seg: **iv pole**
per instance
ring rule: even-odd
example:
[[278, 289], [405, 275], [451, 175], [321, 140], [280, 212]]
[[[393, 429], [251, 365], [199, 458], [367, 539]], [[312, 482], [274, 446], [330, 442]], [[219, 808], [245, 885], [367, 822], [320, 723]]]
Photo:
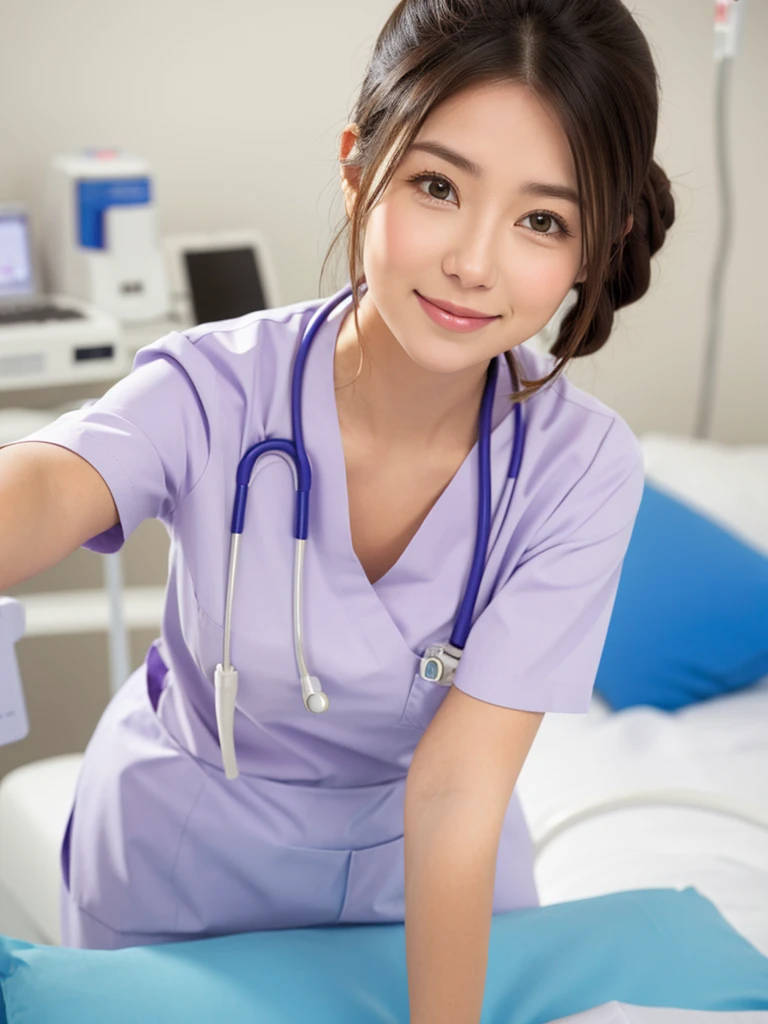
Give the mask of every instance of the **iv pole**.
[[711, 436], [714, 389], [716, 377], [716, 361], [722, 322], [722, 297], [733, 232], [734, 206], [727, 147], [728, 124], [727, 119], [728, 108], [727, 101], [733, 62], [735, 56], [745, 0], [715, 0], [715, 38], [714, 57], [717, 65], [715, 94], [716, 98], [715, 122], [716, 162], [721, 213], [715, 260], [709, 292], [709, 319], [704, 357], [703, 380], [697, 408], [694, 436], [703, 439]]

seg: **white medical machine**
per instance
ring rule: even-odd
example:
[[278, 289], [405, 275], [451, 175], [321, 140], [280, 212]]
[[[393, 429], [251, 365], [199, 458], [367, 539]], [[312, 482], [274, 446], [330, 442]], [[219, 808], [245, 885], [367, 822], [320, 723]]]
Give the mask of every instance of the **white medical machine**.
[[80, 298], [59, 294], [47, 294], [42, 291], [29, 211], [23, 202], [0, 203], [0, 391], [93, 381], [119, 376], [123, 371], [123, 360], [119, 346], [120, 326], [114, 317]]
[[66, 294], [79, 296], [125, 323], [146, 321], [166, 316], [169, 304], [168, 286], [163, 251], [158, 232], [153, 184], [147, 160], [117, 148], [86, 148], [78, 152], [54, 156], [49, 169], [46, 189], [43, 246], [45, 266], [52, 287]]
[[13, 598], [0, 596], [0, 746], [16, 742], [26, 737], [29, 731], [28, 719], [19, 670], [15, 654], [14, 645], [25, 633], [25, 611], [23, 605]]

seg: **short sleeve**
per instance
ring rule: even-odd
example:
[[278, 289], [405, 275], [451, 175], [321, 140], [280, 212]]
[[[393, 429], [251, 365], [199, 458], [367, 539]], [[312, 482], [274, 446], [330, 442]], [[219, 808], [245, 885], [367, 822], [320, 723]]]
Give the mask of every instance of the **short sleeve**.
[[590, 465], [537, 530], [515, 568], [474, 623], [455, 674], [454, 684], [463, 692], [492, 704], [529, 711], [587, 713], [620, 580], [621, 570], [643, 494], [644, 474], [642, 446], [624, 420], [614, 417]]
[[137, 351], [131, 372], [110, 388], [100, 399], [85, 407], [63, 414], [54, 422], [13, 443], [41, 441], [57, 444], [79, 454], [101, 474], [113, 495], [120, 521], [116, 526], [88, 540], [81, 546], [99, 553], [115, 553], [145, 518], [169, 519], [178, 504], [199, 481], [206, 468], [210, 452], [211, 426], [216, 414], [216, 370], [201, 341], [192, 341], [181, 332], [173, 332]]

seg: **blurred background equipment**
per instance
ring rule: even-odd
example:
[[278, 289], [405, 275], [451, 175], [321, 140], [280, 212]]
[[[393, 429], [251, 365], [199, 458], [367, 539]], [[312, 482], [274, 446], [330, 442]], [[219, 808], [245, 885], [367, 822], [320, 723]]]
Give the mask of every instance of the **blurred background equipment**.
[[722, 327], [722, 299], [733, 236], [735, 207], [729, 160], [728, 133], [728, 103], [731, 69], [737, 50], [746, 0], [715, 0], [715, 28], [714, 57], [717, 64], [715, 94], [715, 149], [720, 217], [715, 249], [715, 258], [709, 292], [707, 332], [701, 389], [697, 401], [696, 419], [693, 436], [704, 439], [711, 436], [712, 428], [714, 390], [717, 377], [717, 363]]
[[25, 632], [25, 614], [23, 606], [15, 599], [0, 596], [0, 746], [16, 742], [26, 737], [29, 730], [28, 719], [19, 670], [15, 654], [14, 644]]
[[118, 377], [125, 371], [119, 341], [120, 327], [113, 315], [71, 295], [47, 294], [42, 291], [29, 210], [24, 202], [0, 203], [0, 390], [41, 387]]
[[163, 242], [170, 285], [170, 313], [183, 327], [237, 317], [259, 310], [275, 308], [281, 304], [276, 276], [266, 241], [261, 231], [250, 229], [186, 233], [165, 236]]
[[168, 287], [161, 245], [159, 239], [153, 186], [148, 162], [139, 156], [114, 148], [87, 148], [75, 153], [57, 155], [51, 160], [48, 175], [43, 246], [46, 269], [52, 285], [56, 290], [83, 298], [127, 323], [145, 321], [165, 315], [168, 309]]

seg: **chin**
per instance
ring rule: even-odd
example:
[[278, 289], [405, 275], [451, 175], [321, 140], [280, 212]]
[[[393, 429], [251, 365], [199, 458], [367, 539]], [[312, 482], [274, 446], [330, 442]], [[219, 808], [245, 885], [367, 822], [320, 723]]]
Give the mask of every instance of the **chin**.
[[412, 351], [405, 350], [413, 362], [425, 371], [435, 374], [452, 374], [466, 370], [478, 362], [477, 357], [473, 358], [472, 347], [466, 340], [462, 341], [437, 336], [428, 343], [422, 343]]

